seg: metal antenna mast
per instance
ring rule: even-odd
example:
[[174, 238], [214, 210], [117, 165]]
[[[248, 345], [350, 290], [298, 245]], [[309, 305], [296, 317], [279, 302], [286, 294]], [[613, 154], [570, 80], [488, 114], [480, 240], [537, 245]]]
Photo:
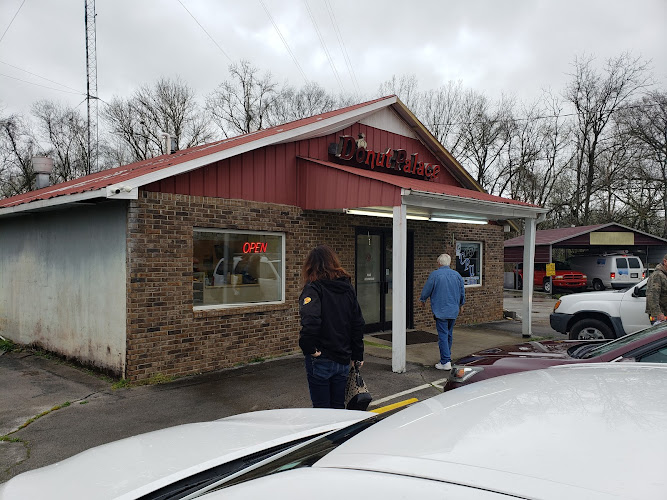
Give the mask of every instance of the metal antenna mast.
[[96, 42], [96, 25], [95, 0], [84, 0], [85, 6], [86, 55], [87, 83], [87, 121], [88, 125], [87, 130], [88, 157], [87, 174], [98, 171], [98, 104], [97, 71]]

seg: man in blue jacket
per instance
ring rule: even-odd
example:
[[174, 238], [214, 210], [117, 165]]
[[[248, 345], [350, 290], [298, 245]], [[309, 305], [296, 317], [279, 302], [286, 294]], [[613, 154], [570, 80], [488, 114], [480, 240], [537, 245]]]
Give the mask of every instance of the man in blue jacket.
[[435, 319], [438, 336], [438, 342], [440, 353], [440, 362], [434, 366], [439, 370], [451, 370], [451, 349], [453, 338], [453, 328], [456, 320], [465, 302], [465, 292], [463, 278], [458, 272], [450, 268], [451, 258], [449, 254], [443, 254], [438, 257], [437, 261], [440, 267], [430, 274], [420, 296], [420, 300], [425, 307], [426, 300], [430, 298], [432, 311]]

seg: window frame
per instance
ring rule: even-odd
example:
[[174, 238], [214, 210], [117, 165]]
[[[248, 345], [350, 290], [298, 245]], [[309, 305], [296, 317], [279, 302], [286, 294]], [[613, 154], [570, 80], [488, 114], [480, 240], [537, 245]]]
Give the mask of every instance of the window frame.
[[483, 241], [475, 240], [455, 240], [455, 254], [453, 258], [455, 261], [454, 271], [455, 270], [465, 279], [466, 277], [461, 274], [457, 269], [458, 265], [458, 255], [456, 255], [456, 247], [460, 244], [475, 244], [479, 245], [479, 270], [478, 268], [479, 283], [473, 284], [464, 284], [465, 288], [474, 288], [483, 286], [483, 266], [484, 246]]
[[193, 311], [224, 310], [272, 305], [280, 305], [285, 304], [286, 288], [286, 233], [282, 232], [217, 228], [193, 227], [193, 244], [192, 255], [194, 258], [194, 237], [195, 233], [206, 233], [225, 234], [248, 235], [275, 236], [280, 238], [281, 265], [279, 270], [281, 279], [281, 299], [272, 301], [242, 302], [231, 304], [225, 304], [195, 305], [193, 296], [192, 301]]

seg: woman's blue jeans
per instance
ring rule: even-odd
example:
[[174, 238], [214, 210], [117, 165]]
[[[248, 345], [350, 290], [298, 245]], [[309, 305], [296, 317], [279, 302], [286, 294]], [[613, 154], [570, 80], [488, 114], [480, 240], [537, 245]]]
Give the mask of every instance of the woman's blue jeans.
[[305, 361], [306, 371], [311, 400], [314, 408], [330, 408], [345, 409], [345, 392], [350, 366], [345, 364], [341, 364], [331, 360], [321, 357], [313, 357], [306, 354]]

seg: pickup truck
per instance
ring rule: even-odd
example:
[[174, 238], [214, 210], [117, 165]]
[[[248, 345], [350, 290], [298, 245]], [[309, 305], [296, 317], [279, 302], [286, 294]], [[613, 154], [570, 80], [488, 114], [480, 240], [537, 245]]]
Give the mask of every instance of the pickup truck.
[[[543, 288], [546, 293], [552, 293], [552, 284], [554, 289], [562, 288], [571, 290], [576, 289], [581, 291], [585, 291], [587, 286], [587, 276], [580, 271], [572, 270], [567, 263], [555, 261], [555, 268], [556, 272], [551, 281], [546, 273], [546, 263], [534, 263], [534, 286]], [[523, 285], [523, 266], [520, 262], [515, 271], [517, 274], [517, 289], [522, 289]]]
[[649, 280], [645, 279], [636, 285], [622, 290], [579, 293], [564, 296], [555, 303], [554, 310], [550, 316], [550, 324], [553, 329], [561, 333], [568, 334], [570, 339], [614, 339], [650, 326], [649, 316], [645, 313], [646, 299], [646, 285]]

